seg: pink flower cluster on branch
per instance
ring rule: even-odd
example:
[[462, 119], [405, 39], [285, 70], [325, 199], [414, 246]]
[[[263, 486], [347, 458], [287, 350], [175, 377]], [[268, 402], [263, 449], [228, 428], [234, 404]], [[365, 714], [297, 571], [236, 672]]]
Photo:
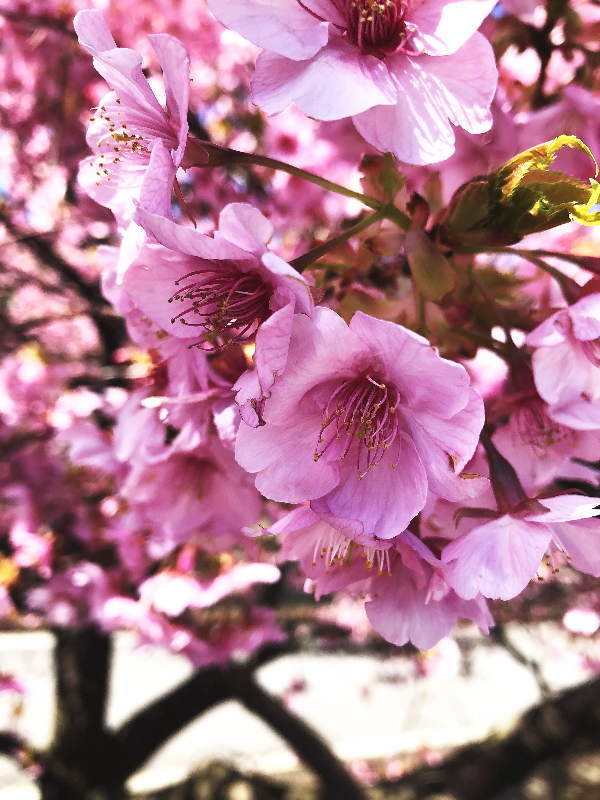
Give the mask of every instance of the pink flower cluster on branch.
[[[253, 59], [255, 51], [229, 34], [198, 59], [193, 40], [160, 33], [149, 38], [163, 75], [164, 97], [141, 52], [118, 46], [100, 12], [83, 9], [74, 19], [79, 42], [110, 89], [94, 109], [86, 138], [93, 154], [81, 161], [78, 186], [113, 215], [121, 242], [96, 248], [103, 294], [127, 326], [128, 344], [113, 353], [115, 363], [91, 376], [45, 361], [40, 350], [23, 349], [0, 364], [0, 442], [32, 436], [0, 477], [0, 515], [11, 557], [0, 562], [2, 615], [35, 614], [54, 625], [135, 630], [143, 643], [162, 645], [198, 664], [222, 661], [283, 637], [275, 611], [260, 602], [260, 586], [280, 580], [277, 564], [293, 560], [315, 597], [343, 593], [361, 600], [372, 628], [393, 644], [430, 648], [463, 619], [487, 632], [494, 621], [487, 600], [512, 600], [537, 579], [560, 579], [571, 567], [599, 577], [600, 312], [596, 229], [554, 228], [572, 220], [596, 225], [600, 187], [589, 174], [589, 151], [576, 136], [593, 125], [578, 112], [569, 123], [573, 130], [549, 129], [550, 142], [529, 141], [528, 126], [559, 126], [563, 108], [583, 108], [589, 92], [579, 87], [541, 109], [505, 78], [497, 93], [490, 0], [208, 0], [219, 21], [261, 48], [249, 93], [270, 120], [245, 107], [244, 60], [225, 69], [222, 84], [204, 93], [206, 107], [188, 109], [198, 77], [227, 63], [229, 50]], [[351, 183], [351, 188], [301, 168], [304, 159], [322, 173]], [[550, 165], [565, 146], [570, 173]], [[507, 247], [529, 235], [523, 248]]]
[[[144, 137], [145, 149], [129, 153], [138, 182], [126, 184], [129, 161], [117, 162], [109, 201], [128, 198], [128, 218], [141, 227], [144, 237], [133, 252], [126, 234], [120, 252], [108, 257], [110, 296], [126, 318], [132, 339], [150, 350], [156, 366], [155, 392], [132, 395], [115, 430], [116, 456], [128, 471], [120, 488], [139, 527], [154, 520], [149, 549], [156, 557], [193, 545], [215, 550], [230, 535], [259, 520], [258, 491], [266, 501], [296, 505], [267, 526], [281, 542], [280, 560], [297, 560], [317, 596], [345, 589], [366, 597], [366, 612], [374, 628], [392, 643], [429, 648], [461, 618], [472, 620], [485, 632], [492, 623], [485, 598], [512, 598], [526, 587], [546, 555], [556, 565], [565, 554], [575, 567], [598, 575], [596, 498], [547, 492], [569, 453], [557, 448], [527, 495], [516, 472], [485, 433], [486, 457], [479, 445], [486, 414], [485, 402], [459, 357], [447, 358], [413, 328], [360, 311], [345, 320], [332, 303], [314, 306], [317, 289], [269, 246], [276, 233], [272, 223], [249, 203], [228, 203], [219, 214], [218, 226], [210, 235], [174, 219], [171, 198], [175, 173], [185, 152], [186, 60], [176, 40], [155, 40], [168, 82], [166, 113], [150, 98], [135, 55], [115, 48], [98, 16], [88, 12], [78, 17], [78, 30], [106, 78], [122, 88], [118, 110], [100, 114], [101, 128], [111, 136]], [[476, 30], [493, 5], [482, 0], [467, 3], [338, 1], [228, 3], [212, 0], [211, 8], [223, 22], [264, 47], [253, 82], [253, 99], [271, 113], [293, 102], [308, 115], [327, 120], [350, 116], [368, 142], [418, 164], [448, 157], [455, 142], [448, 120], [476, 133], [488, 128], [496, 71], [488, 42]], [[598, 306], [593, 291], [529, 332], [525, 349], [505, 351], [512, 378], [504, 401], [488, 398], [487, 416], [498, 448], [514, 446], [502, 417], [504, 405], [536, 404], [538, 418], [567, 431], [593, 430], [598, 403]], [[217, 595], [188, 576], [166, 570], [143, 584], [140, 595], [169, 616]], [[419, 265], [411, 248], [433, 255], [426, 233], [416, 233], [425, 212], [402, 243], [412, 271]], [[443, 292], [419, 271], [413, 277], [427, 299], [443, 298], [456, 280], [448, 274]], [[563, 384], [556, 383], [553, 347], [568, 363]], [[123, 80], [124, 64], [132, 62], [136, 93]], [[529, 434], [546, 456], [550, 446], [540, 432]], [[518, 429], [517, 462], [529, 441]], [[130, 127], [116, 127], [111, 113], [131, 120]], [[165, 423], [176, 432], [168, 445], [163, 441]], [[526, 347], [535, 349], [530, 369]]]

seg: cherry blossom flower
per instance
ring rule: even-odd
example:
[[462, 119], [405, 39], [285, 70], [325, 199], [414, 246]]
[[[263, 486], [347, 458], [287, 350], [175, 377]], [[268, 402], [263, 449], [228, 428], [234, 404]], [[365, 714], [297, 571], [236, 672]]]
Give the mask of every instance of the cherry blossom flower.
[[245, 419], [251, 424], [258, 424], [258, 407], [285, 367], [293, 318], [296, 313], [311, 315], [313, 306], [309, 287], [301, 275], [266, 246], [273, 233], [272, 224], [250, 204], [236, 204], [225, 206], [219, 217], [219, 226], [213, 238], [139, 207], [136, 218], [162, 246], [148, 245], [129, 268], [124, 279], [125, 288], [136, 305], [162, 330], [208, 352], [214, 352], [234, 343], [244, 343], [256, 340], [255, 370], [249, 372], [236, 384], [237, 399]]
[[492, 0], [424, 0], [420, 2], [396, 0], [256, 0], [250, 4], [244, 0], [208, 0], [209, 8], [221, 22], [266, 50], [259, 56], [252, 86], [254, 102], [271, 115], [294, 103], [307, 115], [324, 121], [351, 117], [359, 133], [377, 149], [394, 153], [401, 160], [415, 164], [434, 163], [448, 158], [454, 150], [454, 135], [451, 123], [475, 134], [488, 130], [492, 123], [489, 107], [495, 91], [497, 74], [492, 48], [477, 29], [496, 3]]
[[274, 565], [262, 563], [233, 564], [229, 569], [224, 570], [209, 580], [201, 580], [192, 575], [174, 571], [163, 571], [149, 578], [140, 585], [139, 590], [141, 599], [169, 616], [178, 617], [187, 607], [204, 608], [213, 605], [229, 595], [246, 591], [256, 583], [274, 583], [280, 576], [280, 572]]
[[446, 580], [462, 598], [471, 599], [480, 593], [487, 597], [508, 600], [520, 593], [535, 575], [542, 559], [551, 546], [567, 554], [574, 566], [600, 578], [600, 559], [598, 555], [598, 537], [600, 533], [600, 523], [590, 518], [600, 516], [599, 498], [576, 495], [560, 495], [553, 497], [540, 498], [522, 508], [503, 514], [491, 512], [484, 523], [475, 525], [471, 530], [447, 545], [442, 554], [442, 560], [447, 566], [444, 573]]
[[585, 296], [569, 307], [559, 310], [543, 322], [527, 336], [527, 344], [533, 348], [533, 369], [535, 384], [540, 396], [549, 404], [548, 413], [553, 420], [575, 430], [600, 430], [600, 293], [596, 292]]
[[[135, 50], [117, 47], [103, 16], [96, 10], [84, 10], [75, 15], [74, 24], [80, 43], [94, 57], [94, 66], [111, 87], [111, 91], [103, 97], [91, 120], [86, 139], [95, 154], [82, 162], [79, 179], [83, 187], [94, 200], [111, 209], [121, 223], [128, 221], [134, 212], [133, 200], [139, 198], [143, 190], [147, 200], [152, 198], [160, 208], [170, 201], [170, 194], [177, 167], [181, 164], [188, 136], [187, 116], [189, 88], [189, 56], [181, 41], [167, 34], [154, 34], [149, 37], [163, 70], [166, 94], [166, 112], [160, 105], [142, 71], [142, 58]], [[144, 185], [152, 152], [158, 142], [163, 147], [156, 155], [164, 171], [151, 173], [152, 180]], [[160, 186], [155, 186], [157, 173], [160, 177]]]
[[257, 607], [246, 609], [232, 609], [229, 614], [224, 610], [219, 609], [219, 613], [186, 626], [174, 624], [145, 603], [123, 596], [113, 596], [104, 604], [98, 622], [107, 631], [130, 629], [136, 633], [141, 645], [159, 646], [186, 657], [197, 667], [213, 663], [225, 663], [235, 654], [249, 654], [267, 642], [279, 642], [284, 638], [284, 634], [276, 623], [273, 612], [269, 609]]
[[256, 487], [269, 499], [293, 503], [311, 500], [314, 510], [352, 523], [359, 532], [385, 538], [396, 536], [424, 506], [428, 489], [446, 497], [460, 498], [480, 488], [479, 481], [458, 477], [475, 450], [483, 421], [483, 405], [480, 396], [471, 388], [468, 374], [461, 365], [441, 358], [424, 338], [403, 327], [356, 312], [349, 326], [331, 309], [317, 308], [312, 319], [301, 315], [295, 317], [286, 370], [272, 388], [271, 396], [264, 404], [264, 427], [240, 426], [236, 443], [236, 458], [243, 468], [256, 475]]
[[441, 563], [421, 540], [408, 531], [388, 540], [362, 544], [349, 538], [344, 532], [322, 516], [304, 506], [292, 511], [272, 526], [270, 532], [279, 534], [283, 541], [280, 560], [298, 559], [316, 597], [349, 587], [367, 597], [365, 609], [371, 625], [387, 640], [399, 646], [411, 642], [418, 648], [429, 649], [450, 632], [458, 618], [471, 619], [486, 633], [493, 622], [483, 597], [466, 600], [459, 597], [443, 579]]
[[212, 543], [212, 548], [229, 547], [238, 539], [242, 528], [257, 523], [260, 513], [260, 498], [234, 461], [231, 451], [222, 447], [214, 437], [208, 446], [183, 454], [175, 454], [160, 463], [134, 463], [122, 487], [121, 493], [130, 505], [135, 506], [140, 526], [151, 529], [148, 538], [148, 551], [153, 558], [163, 557], [185, 542], [199, 540], [207, 547]]

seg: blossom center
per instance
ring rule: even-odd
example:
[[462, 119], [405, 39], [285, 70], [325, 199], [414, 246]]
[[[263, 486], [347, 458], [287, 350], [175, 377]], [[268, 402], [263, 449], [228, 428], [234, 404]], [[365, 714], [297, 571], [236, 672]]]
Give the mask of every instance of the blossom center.
[[389, 545], [380, 547], [375, 544], [368, 545], [356, 543], [333, 528], [326, 526], [325, 532], [317, 536], [313, 551], [312, 566], [316, 567], [319, 563], [324, 563], [326, 572], [337, 569], [352, 566], [354, 556], [358, 553], [364, 560], [364, 567], [370, 571], [375, 567], [378, 575], [386, 574], [392, 575], [392, 566]]
[[316, 463], [327, 451], [334, 452], [338, 460], [343, 461], [351, 451], [352, 445], [357, 444], [352, 453], [356, 458], [356, 466], [359, 479], [364, 478], [370, 470], [377, 466], [394, 441], [398, 432], [398, 416], [396, 412], [399, 400], [398, 391], [368, 374], [356, 378], [347, 380], [340, 383], [332, 390], [323, 414], [322, 423], [313, 457]]
[[244, 342], [253, 338], [258, 327], [270, 314], [269, 305], [270, 289], [256, 272], [243, 273], [233, 266], [220, 265], [215, 269], [192, 271], [176, 282], [177, 287], [196, 276], [197, 278], [178, 289], [168, 301], [182, 303], [185, 307], [172, 318], [171, 322], [203, 329], [201, 340], [195, 345], [202, 349], [214, 352], [232, 344]]
[[528, 398], [526, 402], [517, 408], [515, 416], [517, 430], [522, 441], [526, 443], [540, 456], [544, 456], [549, 448], [554, 447], [570, 435], [570, 430], [551, 419], [546, 411], [545, 405], [540, 399]]
[[145, 170], [148, 164], [153, 143], [157, 138], [161, 138], [169, 147], [177, 147], [177, 139], [174, 132], [166, 121], [155, 119], [153, 115], [141, 112], [121, 104], [121, 100], [117, 99], [99, 107], [90, 118], [90, 122], [97, 122], [100, 128], [93, 142], [95, 172], [98, 186], [102, 181], [108, 181], [123, 167], [119, 162], [124, 162], [126, 170], [136, 169]]
[[381, 57], [389, 55], [396, 51], [407, 37], [407, 27], [405, 22], [406, 0], [337, 0], [338, 7], [347, 22], [345, 34], [348, 40], [366, 53]]

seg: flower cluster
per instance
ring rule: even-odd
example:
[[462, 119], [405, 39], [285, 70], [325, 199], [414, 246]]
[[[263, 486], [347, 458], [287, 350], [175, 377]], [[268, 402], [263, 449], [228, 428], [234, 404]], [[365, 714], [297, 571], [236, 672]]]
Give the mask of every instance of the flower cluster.
[[[80, 9], [73, 22], [79, 43], [110, 90], [97, 90], [76, 188], [96, 202], [108, 235], [91, 236], [105, 307], [91, 316], [102, 332], [120, 315], [128, 332], [91, 376], [42, 356], [42, 348], [23, 347], [0, 363], [0, 441], [11, 443], [14, 430], [35, 438], [0, 475], [1, 517], [11, 556], [0, 563], [2, 615], [39, 613], [54, 625], [134, 629], [142, 640], [187, 655], [196, 665], [223, 660], [284, 636], [272, 608], [250, 599], [281, 576], [277, 564], [292, 561], [316, 599], [341, 591], [362, 599], [370, 625], [390, 643], [429, 649], [462, 618], [487, 632], [494, 621], [488, 600], [512, 600], [536, 580], [559, 579], [572, 568], [600, 577], [600, 293], [597, 236], [599, 183], [588, 179], [591, 152], [579, 137], [595, 136], [584, 87], [571, 86], [554, 105], [534, 101], [544, 88], [500, 60], [500, 88], [487, 0], [207, 0], [216, 19], [260, 49], [248, 95], [272, 120], [240, 112], [239, 65], [229, 65], [230, 87], [202, 94], [193, 43], [162, 32], [150, 36], [151, 51], [118, 47], [100, 12]], [[249, 62], [256, 51], [229, 34], [217, 44], [219, 24], [205, 12], [207, 53], [221, 65], [229, 44]], [[162, 70], [162, 84], [146, 67], [153, 57]], [[349, 172], [352, 188], [333, 182]], [[548, 130], [532, 142], [527, 131]]]

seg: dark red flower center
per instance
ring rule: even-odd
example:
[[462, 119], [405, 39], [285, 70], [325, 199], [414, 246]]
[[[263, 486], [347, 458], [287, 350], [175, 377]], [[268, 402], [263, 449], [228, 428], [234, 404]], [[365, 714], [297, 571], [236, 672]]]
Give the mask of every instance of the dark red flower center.
[[347, 22], [345, 33], [348, 40], [360, 48], [363, 52], [381, 57], [394, 53], [407, 37], [407, 32], [405, 20], [406, 0], [336, 0], [339, 9]]
[[[405, 45], [413, 28], [405, 20], [405, 16], [408, 0], [332, 0], [346, 24], [342, 26], [338, 21], [333, 23], [350, 42], [361, 49], [365, 53], [382, 58], [392, 54]], [[303, 9], [316, 18], [325, 21], [331, 21], [324, 18], [311, 7], [311, 0], [296, 0]]]
[[195, 276], [197, 278], [179, 289], [168, 301], [182, 303], [185, 307], [172, 318], [171, 322], [202, 328], [202, 339], [195, 344], [201, 349], [214, 352], [232, 344], [244, 342], [253, 338], [259, 325], [270, 315], [269, 302], [271, 290], [257, 272], [242, 272], [232, 265], [223, 264], [214, 269], [194, 271], [184, 276], [176, 282], [177, 287]]
[[367, 374], [337, 384], [332, 390], [324, 410], [322, 423], [314, 454], [314, 460], [318, 461], [327, 451], [342, 462], [347, 457], [355, 443], [356, 468], [360, 479], [364, 478], [370, 470], [377, 466], [386, 452], [392, 445], [398, 432], [398, 416], [396, 412], [399, 400], [399, 394], [395, 387], [391, 387]]

